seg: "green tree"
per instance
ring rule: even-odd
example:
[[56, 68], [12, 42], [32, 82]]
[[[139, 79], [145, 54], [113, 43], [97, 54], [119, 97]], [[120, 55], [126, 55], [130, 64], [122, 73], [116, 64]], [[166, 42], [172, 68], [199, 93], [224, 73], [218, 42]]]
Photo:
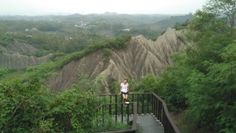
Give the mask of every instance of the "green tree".
[[[236, 48], [235, 37], [230, 35], [230, 27], [226, 21], [215, 14], [202, 11], [198, 11], [194, 16], [193, 20], [190, 21], [188, 26], [188, 35], [190, 40], [194, 41], [193, 44], [186, 47], [185, 51], [174, 56], [173, 60], [174, 64], [161, 74], [156, 80], [145, 78], [142, 87], [147, 89], [153, 86], [154, 90], [160, 94], [167, 102], [173, 111], [182, 111], [185, 113], [186, 121], [194, 123], [197, 128], [202, 128], [204, 132], [213, 133], [232, 133], [236, 131], [236, 128], [234, 124], [236, 120], [236, 110], [235, 106], [236, 102], [234, 95], [236, 95], [236, 65], [235, 58]], [[155, 80], [155, 85], [153, 85]]]
[[93, 121], [96, 114], [96, 110], [97, 102], [96, 98], [93, 93], [89, 90], [85, 91], [81, 91], [78, 86], [75, 86], [70, 89], [60, 93], [56, 94], [51, 93], [46, 87], [42, 86], [41, 82], [37, 79], [31, 79], [22, 81], [18, 80], [14, 80], [0, 84], [0, 132], [14, 132], [18, 133], [22, 132], [26, 133], [37, 132], [71, 132], [88, 133], [93, 131]]
[[47, 90], [43, 87], [40, 84], [37, 79], [33, 79], [29, 81], [11, 81], [8, 83], [0, 84], [0, 130], [4, 132], [31, 132], [36, 128], [37, 128], [40, 121], [43, 120], [47, 111], [47, 105], [48, 103], [51, 99], [49, 94]]
[[231, 28], [232, 29], [233, 29], [235, 25], [236, 13], [236, 0], [210, 0], [208, 4], [206, 6], [206, 10], [221, 17], [223, 16], [227, 18], [227, 22], [228, 22]]
[[68, 90], [67, 90], [60, 94], [50, 103], [49, 108], [49, 118], [53, 119], [53, 125], [56, 131], [59, 132], [79, 132], [83, 133], [86, 132], [90, 132], [93, 130], [92, 127], [92, 121], [95, 117], [96, 111], [95, 107], [97, 106], [96, 99], [96, 98], [93, 94], [88, 91], [84, 93], [76, 86]]

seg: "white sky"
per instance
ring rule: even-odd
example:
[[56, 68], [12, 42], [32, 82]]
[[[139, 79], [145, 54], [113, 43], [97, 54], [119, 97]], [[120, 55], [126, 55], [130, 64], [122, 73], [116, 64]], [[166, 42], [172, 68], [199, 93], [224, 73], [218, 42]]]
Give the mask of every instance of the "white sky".
[[95, 13], [114, 12], [118, 13], [137, 14], [183, 14], [192, 13], [201, 8], [205, 4], [207, 0], [0, 0], [0, 15], [36, 15], [55, 14], [59, 15], [62, 14], [66, 14], [79, 13], [84, 14]]

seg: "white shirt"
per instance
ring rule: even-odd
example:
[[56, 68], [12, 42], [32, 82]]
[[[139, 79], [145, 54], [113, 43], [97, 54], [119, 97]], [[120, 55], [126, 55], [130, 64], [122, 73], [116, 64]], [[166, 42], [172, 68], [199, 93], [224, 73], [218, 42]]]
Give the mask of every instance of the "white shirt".
[[121, 85], [121, 92], [127, 93], [128, 91], [128, 83], [124, 84], [125, 83], [121, 83], [120, 87]]

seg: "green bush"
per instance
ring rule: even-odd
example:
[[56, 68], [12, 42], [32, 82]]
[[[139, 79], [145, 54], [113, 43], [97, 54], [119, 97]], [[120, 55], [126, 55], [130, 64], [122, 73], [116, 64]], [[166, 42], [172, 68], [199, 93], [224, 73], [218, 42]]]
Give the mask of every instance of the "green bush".
[[71, 132], [88, 133], [94, 130], [92, 127], [93, 126], [92, 122], [96, 114], [96, 110], [97, 102], [96, 98], [90, 90], [85, 91], [81, 91], [77, 86], [75, 86], [69, 90], [56, 94], [53, 94], [44, 87], [41, 84], [37, 79], [32, 79], [27, 81], [11, 81], [0, 84], [0, 131], [5, 132], [67, 132]]
[[6, 68], [0, 68], [0, 80], [2, 78], [9, 73], [10, 73], [10, 70]]
[[43, 120], [47, 111], [47, 107], [48, 103], [51, 99], [49, 93], [47, 93], [47, 90], [43, 88], [37, 80], [32, 79], [32, 80], [26, 82], [22, 81], [10, 81], [9, 83], [1, 84], [0, 85], [0, 130], [4, 132], [32, 132], [38, 125], [41, 120]]
[[96, 110], [97, 109], [93, 108], [97, 106], [96, 97], [92, 96], [92, 94], [88, 92], [83, 93], [79, 90], [80, 89], [76, 87], [59, 94], [50, 104], [49, 109], [50, 109], [49, 113], [49, 117], [53, 119], [53, 125], [56, 129], [57, 132], [73, 132], [71, 131], [78, 132], [88, 132], [92, 130], [92, 121], [95, 116]]

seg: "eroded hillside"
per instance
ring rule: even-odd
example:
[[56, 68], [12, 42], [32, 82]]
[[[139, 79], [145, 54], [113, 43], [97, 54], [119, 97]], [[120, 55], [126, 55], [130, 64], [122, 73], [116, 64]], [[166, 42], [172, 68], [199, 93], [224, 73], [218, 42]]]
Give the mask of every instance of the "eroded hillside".
[[34, 56], [39, 52], [43, 50], [39, 50], [31, 45], [24, 43], [22, 43], [15, 41], [14, 42], [5, 46], [1, 45], [0, 46], [0, 67], [5, 67], [9, 69], [23, 69], [29, 66], [30, 66], [42, 63], [42, 62], [46, 62], [52, 55], [50, 54], [43, 56], [40, 57]]
[[[177, 31], [174, 29], [169, 28], [168, 30], [155, 41], [149, 40], [142, 36], [132, 37], [128, 43], [126, 48], [121, 50], [109, 50], [109, 56], [104, 56], [104, 51], [101, 50], [84, 57], [79, 60], [75, 60], [66, 65], [59, 71], [53, 76], [49, 78], [48, 83], [50, 87], [55, 90], [62, 90], [68, 87], [77, 82], [81, 76], [86, 76], [92, 79], [99, 77], [103, 79], [105, 86], [108, 86], [109, 82], [113, 80], [117, 80], [120, 81], [125, 78], [133, 78], [137, 79], [142, 77], [147, 74], [153, 74], [157, 75], [171, 63], [171, 59], [170, 58], [172, 54], [184, 48], [185, 44], [183, 35], [181, 31]], [[106, 93], [109, 93], [109, 89], [106, 89]]]

